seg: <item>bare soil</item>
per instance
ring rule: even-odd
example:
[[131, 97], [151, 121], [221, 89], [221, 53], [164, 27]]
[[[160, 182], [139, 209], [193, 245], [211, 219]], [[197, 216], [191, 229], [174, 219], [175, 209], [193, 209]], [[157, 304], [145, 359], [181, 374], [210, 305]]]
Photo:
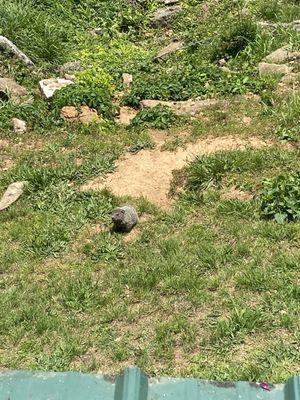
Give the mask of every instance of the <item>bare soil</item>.
[[231, 136], [213, 137], [209, 137], [187, 145], [185, 148], [178, 148], [176, 152], [162, 151], [160, 146], [152, 150], [143, 150], [136, 154], [127, 154], [119, 159], [116, 164], [116, 169], [114, 173], [108, 175], [105, 179], [101, 178], [97, 178], [88, 182], [80, 188], [83, 190], [101, 190], [105, 188], [110, 189], [116, 196], [130, 196], [136, 198], [143, 197], [155, 204], [163, 208], [169, 208], [172, 203], [172, 199], [168, 197], [173, 171], [181, 169], [197, 155], [209, 154], [224, 150], [246, 149], [247, 147], [256, 148], [262, 148], [269, 144], [265, 141], [256, 137], [243, 138]]
[[224, 190], [221, 194], [221, 198], [225, 200], [241, 200], [245, 201], [250, 200], [253, 198], [253, 194], [252, 193], [240, 190], [237, 188], [233, 187], [226, 190]]

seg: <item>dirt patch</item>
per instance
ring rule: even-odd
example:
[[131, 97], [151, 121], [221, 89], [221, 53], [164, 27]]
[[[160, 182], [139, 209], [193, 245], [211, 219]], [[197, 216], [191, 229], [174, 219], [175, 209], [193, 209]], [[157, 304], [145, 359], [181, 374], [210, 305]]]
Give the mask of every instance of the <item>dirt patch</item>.
[[70, 122], [80, 122], [84, 124], [87, 124], [95, 122], [99, 122], [101, 119], [98, 114], [96, 110], [88, 107], [89, 106], [81, 106], [79, 109], [73, 106], [67, 106], [63, 107], [60, 114], [63, 119]]
[[168, 196], [173, 171], [183, 168], [186, 164], [194, 159], [195, 155], [204, 154], [209, 154], [223, 150], [229, 150], [244, 149], [248, 147], [257, 148], [261, 148], [267, 146], [266, 142], [258, 138], [254, 137], [243, 139], [232, 136], [224, 136], [222, 137], [209, 137], [192, 144], [188, 144], [185, 148], [180, 148], [175, 152], [163, 151], [159, 148], [152, 150], [143, 150], [136, 154], [128, 154], [118, 160], [116, 164], [116, 168], [115, 172], [107, 176], [106, 181], [102, 178], [98, 178], [87, 183], [81, 187], [81, 190], [101, 190], [108, 187], [116, 196], [130, 196], [136, 198], [143, 197], [163, 208], [167, 208], [171, 205], [172, 201]]
[[[86, 353], [82, 355], [75, 358], [70, 365], [71, 369], [76, 370], [82, 370], [83, 368], [87, 370], [92, 371], [98, 374], [108, 374], [113, 376], [116, 372], [116, 360], [105, 352], [95, 347], [93, 347], [88, 349]], [[129, 360], [118, 362], [117, 371], [120, 371], [135, 364], [135, 360], [131, 357]]]
[[76, 251], [79, 242], [82, 245], [86, 244], [91, 242], [93, 238], [94, 237], [102, 232], [109, 231], [110, 227], [103, 224], [99, 224], [95, 225], [90, 225], [82, 229], [77, 236], [76, 239], [73, 244], [72, 249], [74, 251]]
[[80, 370], [81, 368], [92, 370], [97, 373], [116, 374], [116, 364], [118, 370], [137, 363], [138, 359], [133, 350], [127, 356], [125, 360], [116, 362], [114, 354], [114, 348], [123, 347], [133, 349], [145, 349], [149, 355], [149, 360], [154, 362], [148, 362], [148, 370], [154, 369], [158, 371], [163, 369], [164, 365], [163, 361], [160, 363], [155, 357], [155, 348], [157, 343], [156, 334], [156, 327], [164, 322], [171, 322], [176, 314], [185, 314], [192, 325], [196, 322], [197, 336], [194, 348], [185, 349], [182, 340], [184, 337], [184, 332], [173, 335], [175, 341], [173, 350], [174, 354], [173, 363], [177, 373], [183, 372], [188, 369], [191, 358], [198, 355], [201, 349], [200, 342], [205, 337], [207, 337], [205, 317], [208, 313], [203, 310], [194, 309], [191, 303], [178, 296], [159, 296], [153, 303], [145, 304], [145, 302], [135, 302], [135, 294], [130, 292], [129, 288], [125, 286], [123, 296], [128, 298], [131, 297], [133, 302], [130, 303], [129, 314], [124, 315], [110, 323], [110, 329], [114, 337], [109, 344], [108, 348], [104, 350], [94, 345], [88, 346], [85, 353], [74, 359], [71, 365], [72, 369]]
[[212, 99], [200, 100], [173, 101], [166, 101], [147, 99], [140, 102], [140, 108], [153, 108], [157, 106], [164, 106], [168, 107], [172, 110], [178, 115], [188, 115], [195, 116], [199, 114], [203, 110], [209, 109], [218, 106], [223, 108], [227, 106], [227, 102], [223, 100]]
[[180, 346], [175, 346], [174, 349], [174, 366], [178, 372], [183, 373], [187, 369], [189, 362], [189, 360], [187, 355], [184, 349]]
[[138, 113], [136, 110], [125, 106], [120, 108], [119, 114], [115, 119], [116, 123], [117, 123], [121, 125], [129, 126], [132, 120], [136, 117]]
[[5, 158], [1, 160], [0, 166], [0, 170], [5, 171], [6, 171], [13, 167], [14, 164], [12, 158], [6, 157], [8, 158], [4, 157]]
[[9, 146], [9, 142], [7, 140], [1, 139], [0, 140], [0, 148], [5, 148]]
[[242, 118], [242, 122], [247, 126], [251, 125], [252, 119], [253, 118], [245, 116]]
[[150, 130], [149, 133], [150, 136], [153, 141], [157, 146], [161, 146], [164, 144], [168, 137], [165, 131], [159, 130]]
[[128, 233], [123, 236], [123, 240], [125, 243], [129, 243], [133, 241], [139, 236], [141, 232], [140, 228], [137, 227], [132, 230], [132, 231]]
[[40, 150], [44, 148], [45, 144], [43, 141], [35, 138], [31, 138], [27, 141], [22, 141], [22, 140], [17, 143], [14, 144], [13, 147], [14, 148], [18, 150], [21, 149], [21, 151], [26, 150]]
[[[246, 336], [241, 344], [235, 346], [232, 351], [232, 357], [235, 363], [242, 363], [249, 359], [249, 358], [254, 351], [258, 351], [263, 350], [269, 347], [272, 341], [269, 334], [264, 333], [255, 333], [249, 336]], [[291, 335], [287, 330], [283, 329], [278, 329], [272, 333], [273, 337], [280, 337], [288, 343]]]
[[221, 193], [221, 199], [228, 200], [244, 200], [242, 201], [252, 200], [253, 196], [250, 192], [246, 192], [238, 189], [239, 188], [232, 187], [231, 189], [225, 190]]
[[143, 223], [145, 223], [151, 220], [154, 217], [150, 214], [142, 214], [139, 218], [138, 226], [134, 227], [134, 228], [131, 232], [127, 233], [123, 236], [123, 240], [125, 243], [129, 243], [133, 241], [140, 235], [142, 231], [142, 227]]

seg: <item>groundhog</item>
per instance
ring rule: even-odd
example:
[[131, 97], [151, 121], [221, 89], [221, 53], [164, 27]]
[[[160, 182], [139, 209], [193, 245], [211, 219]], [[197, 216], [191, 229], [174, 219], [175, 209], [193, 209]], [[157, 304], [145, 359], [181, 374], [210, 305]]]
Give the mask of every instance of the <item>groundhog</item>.
[[113, 225], [113, 230], [117, 232], [130, 232], [137, 223], [138, 221], [138, 215], [136, 211], [133, 207], [129, 206], [122, 206], [124, 207], [119, 207], [113, 210], [111, 217], [112, 217]]

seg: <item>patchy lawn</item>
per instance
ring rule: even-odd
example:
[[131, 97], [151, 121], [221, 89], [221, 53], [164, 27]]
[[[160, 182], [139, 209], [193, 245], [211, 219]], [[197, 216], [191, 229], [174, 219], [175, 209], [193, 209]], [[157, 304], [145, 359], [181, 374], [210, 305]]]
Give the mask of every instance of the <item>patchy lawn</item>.
[[[299, 170], [299, 94], [294, 87], [278, 93], [278, 77], [258, 77], [256, 66], [265, 55], [286, 43], [299, 48], [299, 33], [278, 27], [251, 35], [253, 26], [245, 26], [238, 5], [225, 0], [209, 11], [210, 2], [183, 1], [184, 12], [171, 25], [172, 30], [151, 28], [149, 22], [157, 3], [148, 1], [145, 12], [136, 5], [127, 5], [122, 18], [117, 9], [126, 3], [118, 1], [115, 6], [92, 1], [85, 12], [71, 0], [62, 8], [48, 4], [40, 18], [27, 28], [38, 35], [32, 42], [20, 36], [11, 22], [4, 28], [1, 12], [11, 17], [18, 10], [21, 22], [34, 21], [31, 0], [24, 9], [20, 0], [0, 4], [0, 29], [26, 51], [39, 66], [34, 74], [1, 54], [3, 75], [12, 77], [27, 87], [34, 101], [21, 106], [0, 100], [0, 193], [13, 181], [28, 181], [25, 192], [16, 203], [0, 214], [0, 369], [69, 370], [111, 373], [134, 363], [152, 375], [177, 375], [221, 380], [282, 381], [300, 372], [300, 280], [300, 223], [297, 219], [297, 197], [291, 208], [296, 220], [289, 222], [275, 200], [268, 218], [261, 202], [266, 179], [275, 180], [279, 175], [294, 176]], [[132, 72], [135, 81], [122, 102], [136, 109], [140, 99], [183, 100], [192, 97], [226, 99], [226, 105], [212, 107], [195, 117], [178, 117], [165, 109], [146, 112], [126, 128], [114, 122], [116, 103], [114, 96], [122, 88], [121, 72]], [[64, 90], [47, 103], [36, 92], [38, 79], [58, 74], [58, 65], [75, 58], [82, 60], [85, 69], [78, 74], [75, 93]], [[287, 8], [277, 1], [266, 10], [264, 1], [249, 1], [249, 11], [254, 22], [267, 19], [274, 22], [289, 22], [300, 15], [300, 6], [289, 0]], [[97, 109], [104, 119], [98, 124], [82, 125], [63, 121], [59, 114], [61, 106], [78, 99]], [[114, 207], [128, 202], [137, 208], [141, 221], [129, 235], [111, 233], [110, 214]], [[179, 37], [188, 42], [188, 50], [174, 55], [164, 63], [154, 64], [151, 57], [170, 40], [168, 35]], [[230, 18], [236, 18], [237, 26], [247, 30], [249, 40], [235, 55], [232, 43], [237, 46]], [[154, 197], [141, 197], [148, 189], [152, 175], [158, 189], [163, 191], [164, 206]], [[10, 124], [13, 115], [28, 121], [28, 132], [21, 134], [13, 133]], [[51, 38], [41, 28], [52, 11], [58, 23]], [[218, 63], [224, 57], [237, 74], [227, 75], [219, 70]], [[144, 159], [148, 162], [145, 175], [138, 175]], [[103, 35], [97, 36], [90, 29], [103, 27]], [[117, 173], [116, 185], [104, 185], [112, 179]], [[295, 176], [295, 191], [300, 186]], [[221, 19], [227, 9], [229, 17]]]

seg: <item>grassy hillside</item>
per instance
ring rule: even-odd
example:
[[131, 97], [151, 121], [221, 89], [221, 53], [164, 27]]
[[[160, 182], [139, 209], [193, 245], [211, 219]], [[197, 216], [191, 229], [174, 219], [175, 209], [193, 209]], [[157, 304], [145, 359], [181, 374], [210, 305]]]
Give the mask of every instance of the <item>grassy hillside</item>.
[[[69, 370], [115, 372], [126, 365], [136, 364], [150, 374], [193, 376], [202, 378], [280, 382], [300, 372], [300, 299], [299, 272], [300, 258], [299, 83], [300, 61], [291, 60], [295, 81], [285, 87], [280, 74], [259, 75], [258, 64], [271, 52], [286, 45], [293, 52], [300, 51], [300, 33], [289, 23], [300, 19], [299, 0], [207, 0], [181, 0], [182, 11], [165, 26], [153, 26], [153, 16], [161, 4], [153, 0], [2, 0], [0, 4], [0, 34], [11, 40], [35, 62], [35, 69], [29, 69], [5, 52], [0, 52], [0, 78], [11, 78], [28, 89], [32, 101], [18, 104], [4, 98], [0, 100], [0, 194], [13, 181], [28, 181], [26, 191], [18, 201], [0, 214], [0, 369]], [[158, 148], [157, 132], [166, 138], [161, 151], [170, 152], [200, 141], [256, 141], [257, 145], [195, 155], [194, 160], [173, 174], [170, 191], [174, 201], [167, 210], [145, 198], [118, 197], [110, 190], [83, 190], [82, 185], [113, 172], [120, 157]], [[166, 107], [139, 110], [139, 102], [145, 99], [181, 101], [192, 99], [219, 99], [224, 101], [194, 117], [177, 115]], [[80, 61], [83, 69], [75, 73], [75, 84], [60, 90], [48, 102], [41, 97], [38, 87], [39, 80], [63, 75], [60, 67], [68, 61]], [[125, 203], [135, 205], [141, 217], [138, 227], [128, 236], [110, 232], [110, 214], [114, 207]], [[61, 107], [72, 106], [90, 106], [99, 112], [102, 122], [85, 125], [65, 122], [60, 115]], [[184, 41], [185, 47], [162, 62], [153, 62], [156, 53], [173, 40]], [[120, 126], [114, 121], [119, 109], [126, 105], [139, 113], [129, 126]], [[17, 134], [11, 128], [12, 117], [24, 119], [29, 127], [27, 133]], [[119, 102], [118, 93], [123, 90], [122, 73], [132, 73], [133, 83]]]

